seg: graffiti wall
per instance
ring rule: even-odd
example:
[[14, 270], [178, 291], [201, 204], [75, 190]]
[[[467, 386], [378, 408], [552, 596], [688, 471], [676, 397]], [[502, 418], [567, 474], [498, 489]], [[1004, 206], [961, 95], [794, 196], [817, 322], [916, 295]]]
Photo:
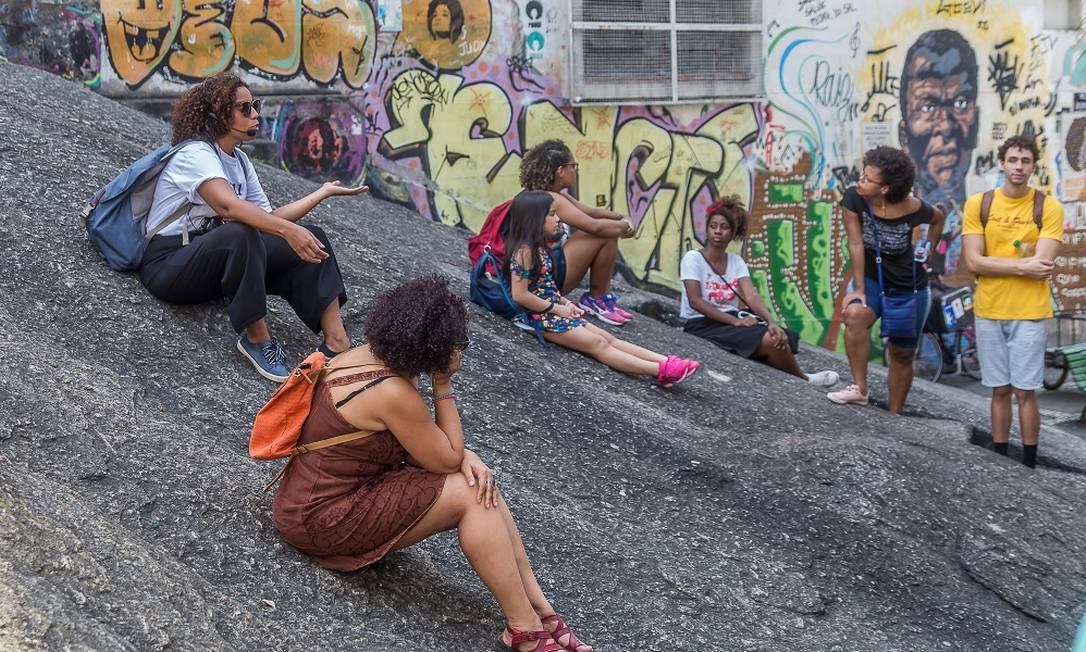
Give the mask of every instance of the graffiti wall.
[[[475, 230], [493, 206], [517, 193], [520, 156], [536, 142], [557, 137], [568, 143], [580, 164], [576, 194], [583, 202], [629, 214], [638, 234], [620, 245], [623, 274], [632, 282], [677, 290], [679, 258], [704, 238], [704, 207], [720, 195], [739, 194], [751, 209], [753, 226], [742, 247], [756, 284], [774, 313], [810, 340], [833, 348], [840, 343], [839, 304], [848, 264], [844, 232], [836, 200], [859, 175], [863, 151], [882, 143], [906, 150], [918, 167], [917, 195], [945, 210], [948, 220], [933, 262], [951, 283], [969, 283], [961, 262], [961, 207], [968, 196], [1000, 183], [996, 148], [1010, 134], [1034, 134], [1044, 151], [1035, 182], [1066, 202], [1068, 245], [1059, 263], [1054, 300], [1060, 308], [1086, 309], [1086, 281], [1080, 273], [1086, 249], [1086, 44], [1077, 33], [1045, 30], [1041, 0], [909, 0], [871, 13], [852, 0], [765, 0], [760, 63], [765, 91], [755, 100], [639, 106], [574, 106], [570, 99], [570, 25], [563, 2], [532, 0], [100, 0], [97, 15], [75, 13], [53, 4], [51, 21], [69, 26], [49, 33], [74, 35], [98, 48], [93, 62], [71, 36], [57, 72], [87, 82], [87, 70], [100, 68], [101, 92], [121, 99], [176, 94], [192, 83], [223, 70], [237, 70], [268, 103], [264, 118], [282, 167], [311, 179], [369, 183], [376, 194], [414, 208], [428, 219]], [[12, 24], [42, 22], [44, 2], [8, 3], [0, 43], [12, 43]], [[650, 61], [652, 52], [632, 51], [622, 56]]]
[[65, 78], [97, 89], [100, 83], [101, 25], [100, 15], [93, 4], [73, 2], [69, 3], [44, 3], [31, 0], [13, 0], [0, 3], [0, 55], [13, 62], [45, 69]]

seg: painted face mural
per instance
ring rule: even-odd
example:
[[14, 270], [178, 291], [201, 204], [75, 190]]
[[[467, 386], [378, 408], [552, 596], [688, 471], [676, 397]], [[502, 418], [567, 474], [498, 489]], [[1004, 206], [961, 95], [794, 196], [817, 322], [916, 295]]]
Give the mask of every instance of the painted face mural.
[[931, 204], [942, 204], [949, 211], [963, 205], [965, 198], [965, 179], [971, 164], [972, 152], [977, 145], [978, 117], [976, 102], [978, 69], [973, 49], [961, 35], [951, 30], [933, 30], [925, 33], [915, 42], [906, 55], [900, 86], [901, 121], [899, 131], [901, 145], [911, 156], [918, 169], [917, 188], [919, 195]]
[[431, 0], [428, 11], [428, 29], [433, 39], [446, 39], [454, 43], [462, 34], [464, 21], [463, 10], [458, 0]]
[[181, 3], [170, 0], [101, 0], [101, 8], [110, 61], [118, 76], [130, 85], [138, 84], [162, 62], [175, 38], [181, 21]]
[[444, 70], [457, 70], [472, 63], [481, 55], [489, 40], [491, 29], [491, 8], [489, 0], [404, 0], [403, 5], [404, 26], [393, 47], [393, 54], [418, 56]]
[[315, 102], [283, 106], [279, 112], [274, 130], [276, 140], [280, 140], [280, 155], [283, 165], [294, 174], [318, 181], [337, 180], [345, 184], [354, 184], [364, 175], [365, 153], [364, 117], [350, 104]]

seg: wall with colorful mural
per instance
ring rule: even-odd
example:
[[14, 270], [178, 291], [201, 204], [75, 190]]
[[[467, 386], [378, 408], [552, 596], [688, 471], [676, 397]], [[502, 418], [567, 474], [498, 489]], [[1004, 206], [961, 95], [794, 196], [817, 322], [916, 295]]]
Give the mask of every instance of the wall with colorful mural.
[[[836, 198], [858, 176], [863, 150], [884, 143], [906, 150], [919, 167], [917, 194], [947, 210], [948, 223], [934, 260], [951, 282], [969, 282], [960, 263], [961, 206], [968, 195], [999, 183], [995, 151], [1002, 139], [1017, 132], [1036, 135], [1045, 151], [1036, 182], [1066, 202], [1068, 246], [1059, 261], [1054, 299], [1061, 308], [1086, 309], [1086, 203], [1086, 43], [1077, 32], [1044, 30], [1043, 0], [912, 0], [864, 14], [853, 0], [765, 0], [761, 11], [764, 91], [760, 99], [660, 106], [573, 106], [570, 100], [570, 20], [562, 0], [156, 0], [102, 0], [94, 17], [53, 5], [51, 22], [85, 25], [87, 41], [98, 45], [97, 60], [78, 55], [57, 71], [81, 80], [101, 63], [100, 92], [122, 99], [169, 96], [220, 70], [237, 70], [270, 102], [265, 119], [281, 166], [308, 178], [370, 183], [377, 195], [411, 206], [427, 218], [476, 230], [491, 207], [515, 194], [522, 152], [539, 141], [556, 136], [568, 143], [580, 162], [577, 194], [582, 201], [629, 214], [638, 234], [620, 245], [624, 273], [631, 281], [675, 290], [680, 256], [703, 239], [704, 207], [718, 196], [738, 193], [751, 208], [754, 223], [743, 248], [756, 283], [777, 316], [800, 331], [805, 340], [837, 347], [841, 333], [835, 318], [847, 263]], [[23, 22], [43, 21], [44, 2], [23, 2]], [[0, 45], [11, 42], [12, 9], [5, 10]], [[402, 24], [379, 25], [376, 16], [402, 17]], [[68, 52], [85, 52], [71, 41]]]

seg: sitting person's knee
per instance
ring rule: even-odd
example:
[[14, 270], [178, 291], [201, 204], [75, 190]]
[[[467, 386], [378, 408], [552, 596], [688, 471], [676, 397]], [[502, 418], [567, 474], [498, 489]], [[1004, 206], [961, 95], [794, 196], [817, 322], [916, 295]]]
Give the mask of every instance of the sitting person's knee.
[[317, 237], [322, 243], [326, 245], [330, 244], [329, 238], [325, 232], [321, 227], [315, 225], [309, 224], [304, 224], [303, 227], [307, 229]]
[[214, 229], [216, 235], [231, 242], [252, 247], [263, 247], [263, 242], [260, 231], [249, 225], [235, 221], [229, 221]]
[[591, 338], [588, 342], [587, 347], [588, 352], [594, 355], [600, 354], [606, 351], [612, 344], [602, 335], [592, 333]]

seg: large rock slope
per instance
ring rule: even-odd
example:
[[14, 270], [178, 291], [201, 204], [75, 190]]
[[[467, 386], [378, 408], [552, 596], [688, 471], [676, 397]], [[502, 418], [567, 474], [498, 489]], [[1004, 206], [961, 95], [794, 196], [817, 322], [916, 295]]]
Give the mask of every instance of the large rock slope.
[[[1036, 473], [970, 443], [972, 420], [983, 418], [982, 406], [960, 402], [948, 391], [918, 386], [911, 417], [897, 418], [877, 409], [838, 408], [805, 383], [720, 352], [644, 316], [623, 330], [623, 335], [646, 346], [702, 358], [708, 372], [671, 392], [615, 373], [567, 351], [541, 349], [534, 339], [473, 307], [473, 348], [460, 382], [469, 443], [499, 470], [544, 587], [581, 633], [602, 650], [1065, 650], [1086, 596], [1083, 443], [1046, 432], [1058, 454]], [[167, 138], [167, 126], [42, 72], [0, 63], [0, 367], [0, 649], [263, 649], [476, 650], [488, 647], [502, 624], [496, 605], [464, 561], [451, 534], [438, 537], [361, 573], [326, 573], [278, 540], [261, 487], [277, 466], [249, 460], [245, 447], [250, 418], [271, 390], [236, 354], [222, 304], [180, 309], [151, 299], [133, 277], [108, 271], [82, 233], [76, 215], [82, 199], [125, 165]], [[399, 207], [364, 198], [329, 202], [313, 215], [333, 236], [352, 299], [346, 314], [355, 330], [375, 293], [422, 272], [446, 272], [466, 295], [464, 234], [425, 221]], [[290, 351], [299, 356], [317, 343], [282, 303], [273, 301], [272, 325]], [[262, 165], [259, 172], [275, 204], [312, 190], [312, 184]], [[841, 363], [828, 354], [807, 352], [804, 364]]]

